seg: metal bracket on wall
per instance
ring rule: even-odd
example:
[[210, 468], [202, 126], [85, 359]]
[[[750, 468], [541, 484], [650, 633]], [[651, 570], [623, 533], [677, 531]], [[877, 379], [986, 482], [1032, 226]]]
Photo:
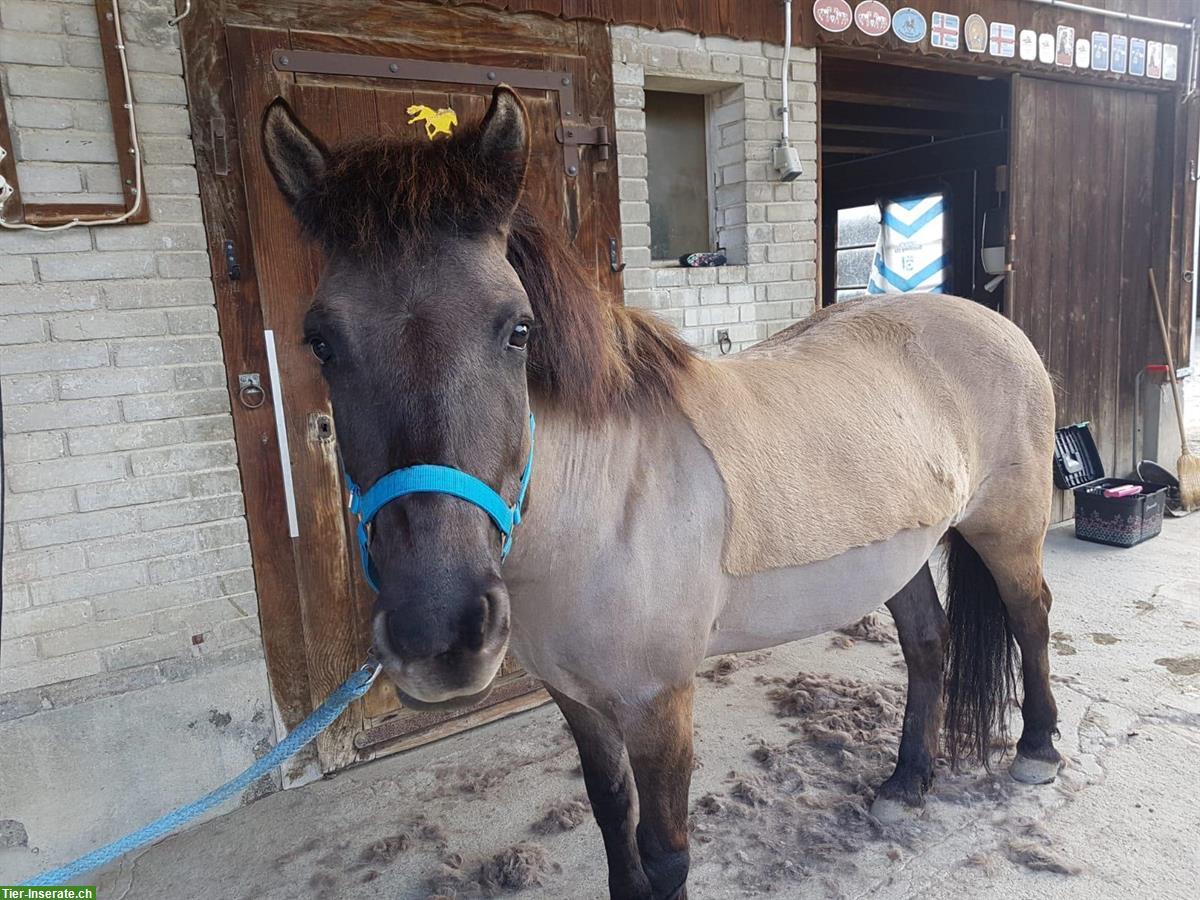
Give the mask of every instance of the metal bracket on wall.
[[608, 251], [610, 270], [614, 273], [621, 273], [626, 267], [626, 263], [620, 261], [620, 250], [618, 242], [615, 237], [608, 238]]
[[233, 240], [227, 239], [223, 241], [223, 248], [226, 266], [227, 277], [232, 281], [239, 281], [241, 278], [241, 272], [240, 265], [237, 259], [235, 246]]
[[336, 75], [451, 84], [487, 85], [505, 84], [515, 88], [557, 92], [560, 124], [555, 134], [563, 147], [564, 170], [568, 176], [575, 177], [579, 170], [579, 145], [599, 146], [598, 159], [609, 159], [609, 136], [607, 127], [595, 116], [587, 123], [574, 122], [575, 110], [574, 78], [570, 72], [506, 67], [494, 67], [411, 59], [304, 50], [275, 49], [272, 53], [272, 63], [277, 70], [295, 73]]

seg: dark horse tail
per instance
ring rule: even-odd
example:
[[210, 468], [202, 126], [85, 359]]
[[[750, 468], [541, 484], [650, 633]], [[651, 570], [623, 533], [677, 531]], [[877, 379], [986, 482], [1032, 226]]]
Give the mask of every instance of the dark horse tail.
[[951, 764], [956, 767], [960, 759], [975, 759], [988, 766], [994, 740], [1007, 741], [1006, 717], [1008, 706], [1015, 696], [1015, 643], [995, 580], [976, 550], [955, 529], [948, 532], [947, 576], [948, 588], [947, 613], [950, 629], [947, 657], [945, 733], [946, 747]]

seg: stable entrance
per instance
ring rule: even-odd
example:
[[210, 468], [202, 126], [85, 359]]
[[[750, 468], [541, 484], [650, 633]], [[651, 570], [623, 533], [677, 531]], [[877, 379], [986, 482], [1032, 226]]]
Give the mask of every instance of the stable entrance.
[[[823, 271], [823, 301], [827, 304], [866, 292], [945, 291], [970, 298], [1009, 315], [1030, 337], [1055, 381], [1059, 425], [1089, 420], [1108, 473], [1119, 476], [1132, 472], [1136, 375], [1147, 365], [1163, 361], [1148, 291], [1147, 268], [1155, 266], [1177, 335], [1185, 334], [1191, 304], [1190, 263], [1194, 191], [1185, 160], [1195, 159], [1196, 125], [1176, 93], [1005, 72], [983, 66], [914, 63], [913, 57], [885, 56], [885, 63], [830, 49], [820, 53]], [[1057, 491], [1052, 515], [1056, 521], [1073, 515], [1072, 496]], [[1180, 337], [1176, 359], [1187, 359]]]

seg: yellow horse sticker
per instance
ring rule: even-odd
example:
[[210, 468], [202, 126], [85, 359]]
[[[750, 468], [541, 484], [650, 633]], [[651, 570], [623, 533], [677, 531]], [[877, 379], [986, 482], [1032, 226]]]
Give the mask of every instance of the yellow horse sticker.
[[427, 106], [418, 104], [407, 107], [407, 113], [413, 117], [408, 120], [408, 124], [415, 124], [419, 122], [424, 122], [426, 132], [429, 139], [433, 140], [439, 135], [451, 136], [453, 128], [458, 125], [458, 119], [456, 114], [451, 108], [443, 108], [435, 110]]

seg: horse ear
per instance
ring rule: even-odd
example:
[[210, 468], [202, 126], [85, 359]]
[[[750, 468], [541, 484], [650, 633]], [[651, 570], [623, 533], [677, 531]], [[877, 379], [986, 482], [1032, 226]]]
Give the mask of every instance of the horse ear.
[[271, 172], [281, 192], [292, 207], [315, 189], [326, 171], [328, 155], [325, 146], [301, 124], [286, 101], [279, 97], [270, 104], [264, 116], [261, 132], [263, 152]]
[[480, 154], [484, 163], [502, 181], [512, 208], [516, 207], [521, 195], [530, 153], [528, 120], [524, 104], [517, 94], [507, 85], [498, 85], [494, 91], [491, 105], [482, 123], [479, 140]]

